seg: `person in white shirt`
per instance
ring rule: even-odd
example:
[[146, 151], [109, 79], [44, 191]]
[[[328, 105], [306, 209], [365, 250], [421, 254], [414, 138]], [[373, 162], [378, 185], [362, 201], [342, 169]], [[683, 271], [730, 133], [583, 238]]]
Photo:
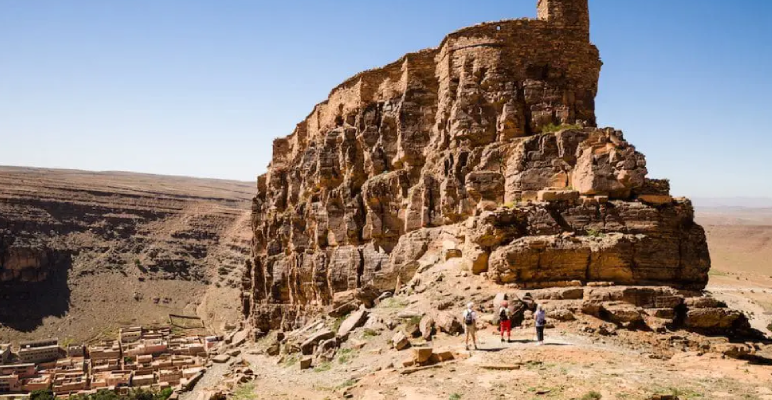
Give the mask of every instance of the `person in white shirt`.
[[537, 336], [538, 345], [543, 345], [544, 341], [544, 331], [546, 324], [546, 313], [543, 307], [539, 305], [536, 312], [534, 314], [535, 323]]
[[466, 308], [463, 313], [463, 318], [465, 329], [466, 336], [465, 341], [466, 349], [469, 350], [469, 340], [471, 335], [473, 343], [475, 349], [477, 349], [476, 332], [476, 321], [477, 323], [476, 313], [473, 309], [474, 303], [469, 301]]

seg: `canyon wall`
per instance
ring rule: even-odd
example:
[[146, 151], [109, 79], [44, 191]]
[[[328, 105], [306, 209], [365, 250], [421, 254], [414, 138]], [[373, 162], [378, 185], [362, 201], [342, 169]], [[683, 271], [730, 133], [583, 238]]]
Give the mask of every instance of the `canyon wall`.
[[538, 19], [518, 19], [481, 24], [449, 34], [437, 48], [408, 54], [385, 67], [362, 72], [335, 88], [288, 137], [275, 140], [269, 171], [257, 179], [258, 193], [252, 203], [253, 261], [243, 274], [242, 310], [256, 329], [291, 328], [298, 316], [338, 304], [335, 299], [349, 293], [378, 293], [410, 280], [417, 269], [442, 257], [462, 257], [471, 271], [494, 281], [528, 287], [560, 286], [566, 282], [668, 285], [692, 289], [705, 287], [710, 262], [703, 229], [694, 223], [691, 202], [670, 197], [668, 181], [647, 179], [646, 160], [616, 129], [597, 129], [594, 107], [601, 64], [597, 48], [590, 43], [588, 0], [539, 0]]
[[[235, 182], [124, 173], [98, 173], [79, 171], [0, 167], [0, 342], [53, 335], [61, 338], [86, 339], [120, 326], [165, 321], [169, 312], [195, 314], [197, 305], [210, 291], [234, 303], [238, 302], [241, 271], [250, 253], [249, 200], [255, 193], [251, 185]], [[236, 305], [218, 307], [218, 313], [236, 321], [239, 316]], [[212, 299], [213, 308], [220, 302]]]

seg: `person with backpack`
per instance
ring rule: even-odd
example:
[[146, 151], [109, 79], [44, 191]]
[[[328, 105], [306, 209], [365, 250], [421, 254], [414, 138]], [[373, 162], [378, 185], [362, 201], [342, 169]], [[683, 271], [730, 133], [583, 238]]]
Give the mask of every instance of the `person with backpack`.
[[507, 336], [507, 342], [511, 344], [511, 324], [512, 320], [509, 308], [509, 305], [507, 301], [503, 301], [499, 310], [499, 322], [500, 328], [501, 342], [504, 342], [504, 333], [506, 330]]
[[542, 305], [538, 305], [535, 313], [534, 314], [538, 345], [543, 345], [544, 341], [544, 331], [546, 324], [546, 313]]
[[465, 332], [466, 336], [465, 341], [466, 349], [469, 350], [469, 340], [471, 336], [475, 350], [477, 349], [476, 332], [476, 321], [477, 323], [476, 313], [473, 309], [474, 303], [469, 301], [466, 308], [463, 313], [463, 319], [465, 328]]

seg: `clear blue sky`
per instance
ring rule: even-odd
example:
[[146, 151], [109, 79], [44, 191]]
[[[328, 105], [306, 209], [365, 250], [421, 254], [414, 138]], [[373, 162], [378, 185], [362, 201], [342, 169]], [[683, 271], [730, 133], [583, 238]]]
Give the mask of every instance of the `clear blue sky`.
[[[483, 21], [535, 16], [535, 0], [477, 0], [307, 1], [75, 0], [0, 0], [0, 164], [102, 170], [119, 170], [251, 180], [266, 169], [273, 137], [287, 135], [336, 84], [361, 70], [391, 62], [406, 52], [436, 46], [449, 31]], [[651, 177], [671, 177], [674, 194], [694, 196], [772, 196], [772, 0], [680, 0], [591, 0], [592, 40], [599, 46], [604, 63], [597, 106], [599, 124], [624, 130], [628, 139], [647, 155]]]

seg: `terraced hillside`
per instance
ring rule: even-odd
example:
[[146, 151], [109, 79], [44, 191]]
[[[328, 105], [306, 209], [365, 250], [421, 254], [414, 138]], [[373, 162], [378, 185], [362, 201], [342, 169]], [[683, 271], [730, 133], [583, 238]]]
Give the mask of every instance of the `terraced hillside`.
[[114, 172], [94, 172], [5, 167], [0, 167], [0, 341], [51, 335], [78, 340], [93, 338], [126, 324], [163, 322], [171, 312], [202, 315], [213, 329], [219, 329], [225, 320], [238, 320], [236, 308], [241, 268], [250, 251], [249, 208], [254, 189], [252, 183]]

